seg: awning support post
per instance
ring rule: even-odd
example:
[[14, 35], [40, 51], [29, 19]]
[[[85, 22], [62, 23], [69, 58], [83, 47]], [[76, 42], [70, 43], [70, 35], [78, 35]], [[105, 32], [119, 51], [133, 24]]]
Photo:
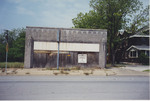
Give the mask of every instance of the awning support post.
[[60, 39], [59, 41], [60, 37], [60, 34], [59, 36], [60, 31], [58, 29], [57, 33], [57, 37], [58, 47], [57, 60], [57, 70], [59, 70], [59, 43]]

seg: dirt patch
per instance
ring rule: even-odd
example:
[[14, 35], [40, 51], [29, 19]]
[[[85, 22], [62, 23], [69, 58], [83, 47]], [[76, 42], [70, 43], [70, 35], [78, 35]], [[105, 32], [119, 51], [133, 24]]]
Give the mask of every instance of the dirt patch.
[[79, 69], [71, 70], [53, 70], [53, 69], [51, 70], [43, 68], [37, 68], [25, 69], [9, 68], [8, 67], [7, 72], [6, 74], [5, 72], [2, 68], [0, 71], [0, 75], [41, 75], [39, 76], [44, 75], [42, 76], [51, 75], [57, 75], [55, 76], [60, 75], [86, 75], [101, 76], [108, 76], [123, 75], [138, 75], [149, 76], [149, 72], [142, 72], [131, 70], [127, 70], [122, 68], [118, 68], [104, 69], [89, 69], [77, 70]]

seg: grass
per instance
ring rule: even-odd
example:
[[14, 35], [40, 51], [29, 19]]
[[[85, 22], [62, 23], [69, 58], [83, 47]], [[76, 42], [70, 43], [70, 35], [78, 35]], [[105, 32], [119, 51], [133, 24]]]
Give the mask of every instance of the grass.
[[150, 72], [150, 69], [146, 69], [148, 70], [144, 70], [143, 72]]
[[81, 67], [79, 66], [75, 66], [77, 67], [71, 67], [70, 70], [81, 70]]
[[[7, 64], [7, 68], [23, 68], [24, 67], [24, 63], [22, 62], [8, 62]], [[5, 64], [7, 63], [3, 62], [0, 62], [0, 68], [5, 68]]]
[[[115, 64], [114, 67], [119, 68], [120, 67], [124, 67], [126, 65], [124, 64], [120, 64], [122, 63], [118, 64]], [[110, 64], [106, 64], [106, 67], [112, 67], [112, 65]]]
[[[68, 71], [75, 70], [81, 70], [81, 67], [77, 66], [75, 67], [59, 67], [59, 70]], [[42, 70], [58, 70], [56, 67], [45, 67], [47, 68]]]

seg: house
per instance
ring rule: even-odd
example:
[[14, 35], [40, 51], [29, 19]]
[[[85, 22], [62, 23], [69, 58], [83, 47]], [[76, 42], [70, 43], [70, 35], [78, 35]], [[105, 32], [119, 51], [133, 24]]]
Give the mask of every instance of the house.
[[144, 27], [135, 34], [129, 37], [128, 40], [128, 48], [126, 49], [126, 53], [127, 61], [132, 62], [139, 62], [139, 57], [141, 53], [143, 53], [147, 56], [150, 57], [150, 53], [149, 40], [150, 37], [149, 32], [149, 26], [146, 26]]

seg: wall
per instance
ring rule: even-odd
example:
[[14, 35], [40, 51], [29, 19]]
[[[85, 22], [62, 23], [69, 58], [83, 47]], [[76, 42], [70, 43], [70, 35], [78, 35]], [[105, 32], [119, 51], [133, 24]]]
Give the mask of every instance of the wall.
[[[85, 53], [73, 52], [69, 52], [69, 54], [61, 54], [60, 52], [60, 56], [59, 59], [60, 63], [59, 66], [62, 67], [71, 67], [75, 66], [88, 67], [97, 67], [99, 66], [98, 55], [100, 53], [91, 53], [83, 52]], [[34, 52], [33, 67], [56, 67], [57, 65], [57, 54], [53, 54], [53, 55], [46, 53], [35, 53]], [[87, 63], [78, 63], [78, 54], [87, 54]]]

